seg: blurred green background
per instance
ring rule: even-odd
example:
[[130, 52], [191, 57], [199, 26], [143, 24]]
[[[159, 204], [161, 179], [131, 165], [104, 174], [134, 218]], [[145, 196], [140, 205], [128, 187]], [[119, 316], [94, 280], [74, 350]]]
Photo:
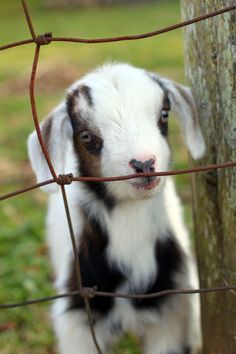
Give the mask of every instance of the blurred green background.
[[[41, 48], [40, 61], [37, 75], [36, 100], [40, 120], [54, 107], [63, 96], [66, 87], [85, 72], [107, 60], [125, 61], [159, 73], [180, 82], [184, 82], [182, 33], [180, 29], [157, 37], [137, 41], [108, 44], [90, 45], [63, 43], [53, 43]], [[47, 196], [42, 192], [37, 190], [0, 203], [0, 303], [14, 302], [53, 294], [51, 272], [44, 237], [44, 224]], [[0, 67], [0, 193], [3, 194], [35, 182], [34, 177], [28, 162], [26, 146], [27, 135], [33, 130], [33, 125], [28, 93], [28, 87], [35, 45], [31, 44], [7, 50], [1, 52]], [[180, 21], [179, 0], [145, 2], [137, 4], [89, 8], [60, 9], [43, 7], [43, 1], [28, 0], [36, 33], [52, 31], [54, 36], [83, 37], [88, 38], [135, 34], [149, 31]], [[51, 329], [48, 303], [18, 309], [0, 310], [0, 354], [55, 354], [54, 336]], [[0, 1], [0, 21], [1, 45], [31, 37], [23, 13], [20, 0]], [[185, 168], [188, 164], [186, 150], [183, 145], [179, 129], [173, 118], [171, 125], [171, 141], [173, 153], [173, 168]], [[192, 230], [190, 202], [191, 198], [188, 176], [177, 177], [178, 188], [184, 202], [187, 223]], [[138, 340], [128, 334], [114, 350], [115, 354], [136, 354], [140, 353]]]

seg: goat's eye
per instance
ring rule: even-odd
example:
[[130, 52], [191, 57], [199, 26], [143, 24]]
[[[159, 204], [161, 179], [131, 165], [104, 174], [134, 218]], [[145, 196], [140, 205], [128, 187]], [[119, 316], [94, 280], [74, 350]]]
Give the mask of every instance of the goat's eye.
[[80, 139], [82, 143], [87, 144], [91, 143], [93, 139], [93, 134], [90, 132], [86, 130], [82, 131], [81, 131], [79, 135]]
[[168, 125], [169, 109], [164, 107], [163, 107], [161, 111], [160, 117], [158, 121], [158, 125], [162, 135], [166, 137], [167, 137], [168, 133]]
[[160, 119], [162, 123], [167, 123], [168, 121], [169, 114], [169, 110], [162, 109], [161, 114], [161, 115]]
[[95, 154], [99, 154], [102, 148], [103, 144], [103, 140], [99, 137], [95, 135], [89, 131], [88, 130], [84, 130], [79, 133], [79, 138], [82, 143], [84, 146], [90, 153]]

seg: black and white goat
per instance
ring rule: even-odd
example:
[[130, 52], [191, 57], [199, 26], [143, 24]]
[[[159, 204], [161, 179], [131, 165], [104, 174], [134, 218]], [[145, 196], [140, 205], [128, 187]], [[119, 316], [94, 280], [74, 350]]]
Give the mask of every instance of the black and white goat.
[[[140, 172], [167, 171], [169, 166], [170, 151], [167, 139], [168, 112], [171, 107], [179, 119], [187, 146], [194, 160], [201, 157], [205, 149], [203, 138], [198, 123], [194, 101], [188, 88], [126, 64], [113, 63], [105, 65], [90, 73], [71, 86], [65, 99], [41, 124], [42, 134], [56, 172], [85, 176], [120, 176]], [[144, 177], [136, 179], [116, 182], [100, 183], [76, 182], [66, 188], [76, 236], [81, 268], [83, 285], [89, 287], [97, 286], [100, 291], [132, 293], [150, 293], [167, 289], [196, 288], [198, 284], [195, 267], [186, 229], [183, 222], [181, 206], [172, 179], [168, 177]], [[142, 338], [144, 354], [187, 354], [195, 352], [200, 340], [198, 298], [194, 295], [171, 295], [163, 297], [141, 300], [116, 299], [95, 297], [91, 301], [95, 324], [95, 330], [102, 350], [108, 354], [110, 344], [126, 331], [133, 331]], [[53, 266], [57, 278], [56, 285], [60, 292], [76, 289], [72, 249], [63, 205], [58, 184], [44, 187], [50, 194], [47, 224], [48, 242]], [[96, 350], [91, 336], [83, 303], [80, 297], [57, 300], [53, 307], [53, 320], [59, 344], [59, 352], [63, 354], [95, 354]], [[51, 177], [35, 132], [30, 136], [28, 145], [31, 162], [39, 182]]]

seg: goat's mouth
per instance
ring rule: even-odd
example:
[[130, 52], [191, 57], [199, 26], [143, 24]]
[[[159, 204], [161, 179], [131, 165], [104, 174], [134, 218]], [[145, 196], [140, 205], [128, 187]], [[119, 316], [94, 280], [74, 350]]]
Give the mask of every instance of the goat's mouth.
[[141, 178], [134, 182], [132, 182], [132, 186], [136, 189], [139, 190], [143, 190], [145, 191], [154, 189], [155, 187], [159, 185], [161, 180], [160, 177], [157, 177], [154, 176], [150, 177], [145, 177]]

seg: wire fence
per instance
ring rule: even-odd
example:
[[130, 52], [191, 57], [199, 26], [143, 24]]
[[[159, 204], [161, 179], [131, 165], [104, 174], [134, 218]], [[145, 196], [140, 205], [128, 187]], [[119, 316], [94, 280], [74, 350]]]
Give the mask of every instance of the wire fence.
[[35, 43], [35, 49], [30, 81], [29, 88], [29, 92], [33, 119], [39, 142], [48, 166], [52, 175], [51, 179], [5, 194], [0, 196], [0, 201], [2, 201], [18, 195], [49, 184], [56, 183], [60, 186], [66, 214], [75, 261], [78, 290], [57, 295], [30, 300], [21, 302], [5, 304], [0, 304], [0, 309], [6, 309], [30, 305], [54, 300], [71, 296], [78, 295], [83, 299], [87, 315], [92, 337], [98, 353], [102, 354], [94, 329], [93, 316], [90, 305], [90, 300], [96, 296], [107, 297], [116, 297], [130, 299], [134, 298], [139, 299], [146, 299], [155, 298], [170, 294], [189, 294], [231, 291], [236, 290], [236, 285], [231, 285], [219, 287], [195, 289], [191, 290], [187, 289], [167, 290], [155, 293], [145, 294], [136, 294], [114, 293], [104, 292], [97, 289], [96, 286], [88, 288], [83, 286], [83, 280], [81, 276], [79, 257], [77, 250], [76, 242], [66, 194], [65, 185], [75, 182], [103, 182], [124, 180], [142, 177], [175, 175], [196, 173], [232, 167], [236, 167], [236, 161], [232, 161], [219, 164], [215, 164], [197, 167], [189, 169], [149, 173], [140, 173], [123, 176], [102, 178], [100, 177], [84, 177], [86, 176], [75, 177], [70, 173], [63, 175], [57, 175], [50, 159], [49, 153], [41, 134], [35, 100], [35, 81], [41, 46], [50, 44], [52, 42], [69, 42], [93, 44], [99, 43], [135, 40], [156, 36], [191, 24], [211, 18], [236, 9], [236, 5], [228, 7], [178, 23], [147, 33], [129, 36], [123, 36], [108, 38], [87, 39], [81, 38], [55, 37], [51, 33], [47, 33], [40, 35], [36, 35], [30, 13], [27, 5], [26, 0], [22, 0], [23, 9], [32, 38], [0, 46], [0, 50], [4, 50], [23, 45]]

